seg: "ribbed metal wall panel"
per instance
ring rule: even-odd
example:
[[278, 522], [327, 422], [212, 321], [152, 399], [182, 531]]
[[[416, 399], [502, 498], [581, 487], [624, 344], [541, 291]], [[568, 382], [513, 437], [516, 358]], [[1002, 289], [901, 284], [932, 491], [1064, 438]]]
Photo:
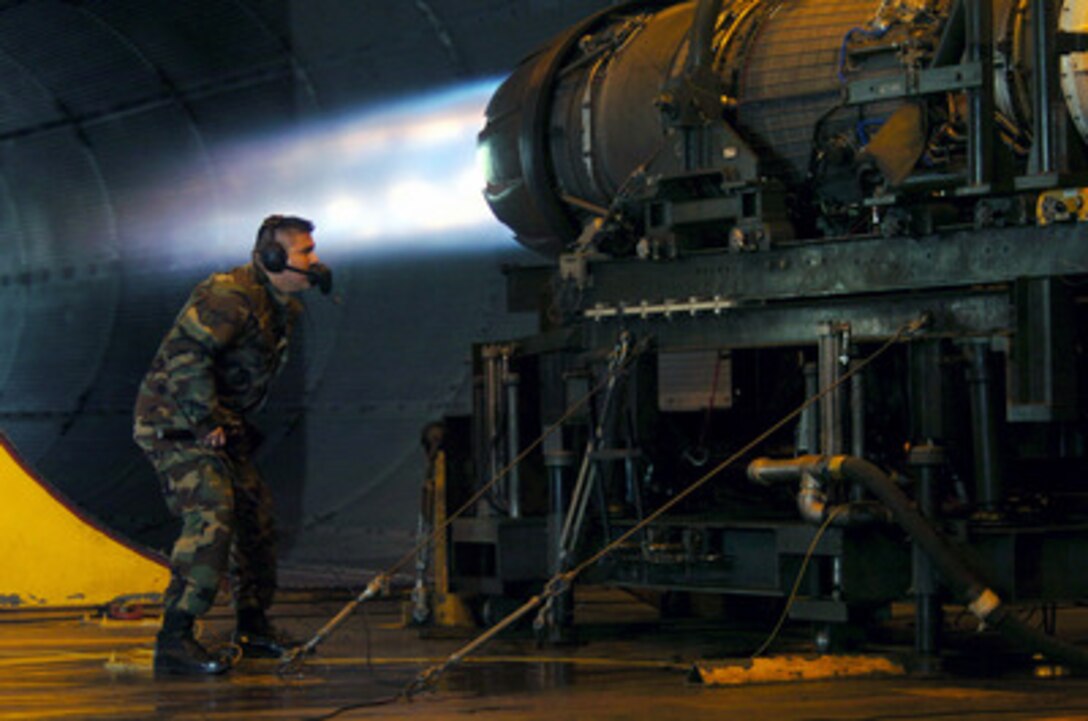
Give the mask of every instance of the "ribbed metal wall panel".
[[820, 116], [840, 103], [841, 87], [838, 75], [840, 49], [847, 31], [872, 19], [880, 5], [880, 0], [790, 0], [779, 5], [779, 9], [763, 23], [746, 59], [741, 78], [740, 103], [737, 114], [739, 127], [763, 162], [762, 170], [766, 175], [786, 178], [791, 183], [800, 183], [807, 172], [815, 126]]
[[59, 129], [0, 147], [1, 168], [17, 208], [18, 228], [13, 230], [21, 235], [23, 251], [18, 259], [0, 257], [0, 269], [31, 271], [38, 277], [45, 271], [62, 273], [66, 267], [92, 260], [104, 262], [118, 258], [118, 249], [112, 241], [112, 210], [108, 191], [104, 185], [93, 149], [80, 142], [71, 130]]
[[54, 94], [57, 100], [69, 113], [79, 114], [100, 110], [119, 99], [118, 90], [123, 88], [124, 97], [144, 97], [159, 90], [158, 79], [144, 67], [132, 61], [131, 53], [118, 38], [80, 9], [80, 5], [63, 3], [37, 3], [22, 5], [4, 13], [4, 31], [0, 36], [0, 47], [33, 73], [37, 80]]
[[[170, 2], [138, 0], [113, 0], [107, 3], [86, 3], [86, 8], [131, 41], [132, 45], [146, 61], [159, 68], [172, 85], [182, 92], [222, 77], [238, 77], [281, 61], [283, 49], [281, 41], [263, 24], [248, 2], [240, 1], [194, 2]], [[275, 13], [284, 3], [272, 2], [270, 13]]]
[[[191, 216], [195, 219], [210, 216], [219, 208], [213, 180], [214, 172], [202, 131], [178, 106], [170, 104], [135, 115], [92, 123], [84, 131], [98, 159], [98, 166], [114, 205], [114, 219], [119, 250], [126, 264], [137, 270], [167, 269], [177, 265], [192, 265], [199, 249], [214, 239], [192, 237], [192, 228], [177, 220]], [[88, 228], [88, 233], [102, 230]]]
[[94, 153], [66, 130], [56, 130], [4, 148], [3, 170], [13, 203], [18, 209], [19, 226], [10, 230], [20, 236], [21, 253], [0, 266], [0, 274], [9, 278], [19, 306], [11, 352], [19, 353], [4, 372], [4, 391], [0, 399], [0, 417], [19, 418], [31, 415], [67, 416], [78, 412], [97, 375], [103, 354], [110, 341], [120, 288], [116, 273], [118, 250], [113, 235], [112, 204], [102, 180]]
[[38, 81], [27, 66], [22, 63], [18, 57], [7, 50], [3, 40], [3, 35], [0, 35], [0, 133], [61, 118], [62, 114], [49, 90]]
[[[190, 290], [206, 273], [246, 261], [252, 237], [217, 229], [196, 233], [184, 218], [202, 221], [232, 207], [233, 143], [274, 130], [298, 130], [305, 120], [332, 120], [329, 109], [357, 111], [372, 102], [465, 78], [504, 72], [524, 53], [553, 33], [605, 4], [604, 0], [504, 3], [493, 0], [432, 0], [429, 4], [439, 28], [413, 3], [292, 2], [125, 0], [89, 4], [39, 0], [0, 7], [0, 248], [0, 426], [30, 462], [72, 499], [120, 530], [161, 549], [170, 543], [177, 523], [166, 514], [154, 472], [130, 439], [132, 401], [150, 358]], [[400, 552], [414, 524], [423, 465], [417, 438], [422, 425], [446, 412], [467, 410], [470, 343], [530, 332], [533, 318], [504, 318], [500, 262], [528, 257], [511, 243], [510, 256], [476, 255], [389, 259], [333, 257], [341, 305], [315, 295], [301, 323], [291, 359], [260, 422], [269, 439], [259, 456], [279, 506], [287, 555], [307, 562], [344, 564]], [[293, 196], [295, 176], [267, 178], [269, 202]], [[451, 248], [473, 239], [449, 237]], [[211, 264], [206, 249], [226, 259]]]

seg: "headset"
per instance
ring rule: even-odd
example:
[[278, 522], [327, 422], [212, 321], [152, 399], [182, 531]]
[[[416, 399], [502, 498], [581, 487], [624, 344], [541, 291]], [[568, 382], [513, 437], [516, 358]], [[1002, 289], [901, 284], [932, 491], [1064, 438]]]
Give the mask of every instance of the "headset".
[[[281, 273], [288, 269], [288, 253], [282, 244], [277, 241], [276, 232], [282, 228], [291, 227], [305, 227], [303, 223], [287, 222], [287, 217], [282, 215], [271, 215], [264, 219], [258, 231], [254, 250], [261, 264], [270, 273]], [[307, 225], [313, 226], [309, 222], [305, 221]]]
[[296, 216], [270, 215], [264, 219], [258, 231], [254, 251], [256, 257], [267, 272], [276, 273], [290, 271], [307, 276], [312, 286], [318, 286], [323, 294], [328, 294], [332, 287], [332, 274], [328, 267], [319, 263], [313, 265], [310, 270], [302, 270], [288, 264], [288, 252], [276, 238], [276, 232], [282, 229], [294, 230], [300, 232], [313, 232], [315, 225], [310, 221]]

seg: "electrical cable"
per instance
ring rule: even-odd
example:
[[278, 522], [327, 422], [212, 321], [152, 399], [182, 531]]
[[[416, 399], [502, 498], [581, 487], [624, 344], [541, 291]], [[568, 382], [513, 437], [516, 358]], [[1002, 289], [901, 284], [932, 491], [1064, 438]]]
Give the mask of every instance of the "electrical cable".
[[706, 448], [705, 443], [711, 421], [716, 399], [720, 373], [723, 357], [719, 350], [716, 354], [716, 360], [710, 394], [701, 429], [698, 442], [694, 448], [685, 449], [681, 456], [695, 467], [703, 467], [709, 458], [709, 452]]
[[812, 396], [711, 470], [668, 501], [651, 514], [574, 569], [575, 576], [587, 569], [643, 528], [673, 508], [720, 473], [799, 416], [810, 407], [824, 398], [867, 367], [879, 357], [909, 334], [915, 332], [924, 326], [930, 320], [927, 315], [903, 324], [882, 346], [845, 373], [836, 381]]
[[[898, 720], [907, 721], [921, 719], [935, 719], [951, 717], [957, 719], [962, 719], [966, 713], [960, 708], [946, 710], [930, 711], [924, 711], [916, 713], [882, 714], [871, 716], [859, 717], [854, 721], [894, 721]], [[1076, 717], [1068, 716], [1060, 718], [1083, 718], [1082, 714], [1088, 713], [1088, 706], [1067, 706], [1041, 707], [1033, 708], [1030, 713], [1032, 718], [1042, 718], [1041, 714], [1057, 714], [1076, 713]], [[997, 709], [975, 709], [971, 711], [971, 716], [986, 717], [1012, 715], [1020, 716], [1025, 714], [1025, 709], [1020, 707]], [[824, 721], [825, 717], [821, 716], [801, 720], [804, 721]]]
[[579, 399], [570, 405], [559, 418], [545, 429], [539, 437], [529, 444], [513, 459], [495, 474], [493, 478], [474, 493], [440, 525], [433, 529], [429, 536], [422, 539], [397, 561], [376, 576], [358, 596], [350, 601], [305, 644], [296, 647], [287, 653], [281, 661], [279, 668], [280, 674], [297, 672], [303, 659], [309, 654], [352, 613], [355, 607], [375, 596], [396, 572], [414, 560], [420, 550], [438, 539], [453, 521], [471, 508], [514, 468], [539, 447], [553, 433], [602, 390], [609, 386], [648, 345], [648, 340], [644, 339], [635, 345], [635, 349], [595, 386]]
[[371, 632], [369, 616], [368, 612], [365, 606], [362, 609], [362, 615], [364, 623], [364, 632], [366, 652], [366, 667], [369, 674], [373, 675], [374, 671], [372, 661], [372, 653]]
[[[901, 325], [892, 336], [874, 352], [851, 368], [836, 381], [809, 398], [718, 465], [590, 557], [569, 571], [558, 573], [549, 580], [540, 594], [536, 595], [493, 627], [461, 649], [450, 655], [443, 663], [425, 670], [401, 692], [405, 699], [432, 685], [447, 669], [456, 664], [530, 611], [544, 604], [567, 590], [576, 577], [663, 515], [797, 417], [807, 409], [838, 388], [867, 367], [897, 343], [926, 325], [931, 318], [926, 314]], [[541, 616], [547, 609], [546, 605], [541, 611]]]
[[[636, 533], [640, 531], [733, 463], [794, 419], [807, 409], [856, 375], [909, 334], [921, 329], [929, 320], [928, 314], [904, 324], [881, 346], [869, 356], [858, 363], [835, 382], [807, 400], [690, 486], [574, 569], [554, 576], [540, 594], [534, 596], [490, 629], [448, 657], [442, 662], [422, 671], [396, 695], [345, 706], [325, 715], [313, 718], [306, 721], [327, 721], [349, 710], [391, 704], [401, 700], [408, 700], [421, 691], [434, 685], [445, 671], [459, 663], [500, 633], [511, 626], [530, 611], [566, 591], [576, 577]], [[571, 408], [579, 407], [602, 389], [639, 353], [635, 352]], [[456, 512], [461, 513], [515, 464], [521, 462], [528, 452], [524, 451], [487, 485]], [[806, 560], [810, 558], [823, 531], [837, 513], [832, 513], [814, 539]], [[574, 412], [569, 409], [560, 421], [546, 429], [545, 434], [528, 448], [540, 442], [557, 427], [559, 423]], [[795, 585], [795, 593], [805, 570], [804, 565]], [[334, 620], [353, 607], [350, 603]], [[413, 557], [418, 549], [414, 549], [408, 557]], [[764, 646], [774, 639], [773, 635]]]
[[762, 655], [777, 637], [788, 616], [790, 610], [797, 597], [801, 584], [808, 566], [814, 554], [819, 542], [836, 517], [845, 510], [847, 506], [837, 506], [832, 509], [815, 534], [805, 554], [791, 591], [788, 597], [784, 608], [776, 624], [765, 641], [750, 657], [754, 659]]
[[[561, 664], [591, 668], [628, 669], [660, 669], [687, 673], [690, 669], [690, 665], [672, 660], [656, 660], [598, 657], [541, 655], [537, 656], [511, 655], [490, 655], [462, 659], [467, 664], [498, 664], [509, 665]], [[440, 663], [445, 658], [428, 656], [405, 656], [372, 658], [373, 664], [383, 666], [418, 665]], [[324, 666], [355, 666], [366, 660], [359, 657], [338, 657], [322, 661]]]
[[340, 707], [328, 713], [317, 716], [307, 717], [303, 721], [328, 721], [346, 712], [359, 709], [389, 705], [396, 702], [399, 698], [399, 696], [381, 697]]
[[890, 25], [882, 29], [878, 28], [871, 30], [861, 26], [855, 27], [850, 30], [844, 35], [839, 52], [839, 61], [837, 75], [841, 85], [846, 85], [847, 81], [846, 72], [851, 69], [847, 67], [848, 61], [848, 47], [849, 43], [855, 34], [860, 35], [871, 40], [881, 40], [891, 27]]

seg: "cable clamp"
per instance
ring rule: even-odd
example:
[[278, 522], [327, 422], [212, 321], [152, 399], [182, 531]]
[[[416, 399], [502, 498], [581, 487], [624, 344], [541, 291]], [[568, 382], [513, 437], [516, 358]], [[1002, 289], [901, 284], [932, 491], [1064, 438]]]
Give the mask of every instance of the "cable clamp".
[[1001, 605], [1001, 599], [995, 592], [986, 587], [968, 606], [968, 610], [981, 621], [985, 622], [990, 614]]
[[364, 592], [360, 596], [358, 600], [363, 601], [382, 595], [388, 591], [390, 578], [384, 573], [379, 573], [367, 585]]
[[533, 622], [533, 630], [539, 634], [546, 628], [552, 627], [557, 622], [553, 612], [555, 599], [569, 590], [576, 574], [572, 570], [565, 573], [558, 574], [549, 580], [539, 596], [543, 601]]
[[546, 585], [543, 591], [542, 595], [549, 599], [559, 596], [569, 590], [573, 579], [573, 574], [569, 572], [561, 574], [556, 574]]
[[409, 701], [415, 696], [434, 686], [438, 681], [446, 669], [447, 664], [442, 664], [426, 669], [418, 674], [397, 696]]
[[928, 311], [922, 313], [919, 317], [909, 322], [906, 327], [905, 334], [911, 334], [915, 333], [929, 325], [933, 320], [933, 315]]

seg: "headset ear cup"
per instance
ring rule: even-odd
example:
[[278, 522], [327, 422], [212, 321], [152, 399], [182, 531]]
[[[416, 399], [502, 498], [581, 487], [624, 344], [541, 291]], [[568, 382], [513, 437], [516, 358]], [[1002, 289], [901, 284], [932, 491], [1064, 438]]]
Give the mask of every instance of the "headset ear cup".
[[283, 272], [286, 268], [287, 264], [287, 254], [285, 249], [278, 243], [273, 240], [260, 248], [259, 255], [261, 263], [268, 272], [275, 273]]

